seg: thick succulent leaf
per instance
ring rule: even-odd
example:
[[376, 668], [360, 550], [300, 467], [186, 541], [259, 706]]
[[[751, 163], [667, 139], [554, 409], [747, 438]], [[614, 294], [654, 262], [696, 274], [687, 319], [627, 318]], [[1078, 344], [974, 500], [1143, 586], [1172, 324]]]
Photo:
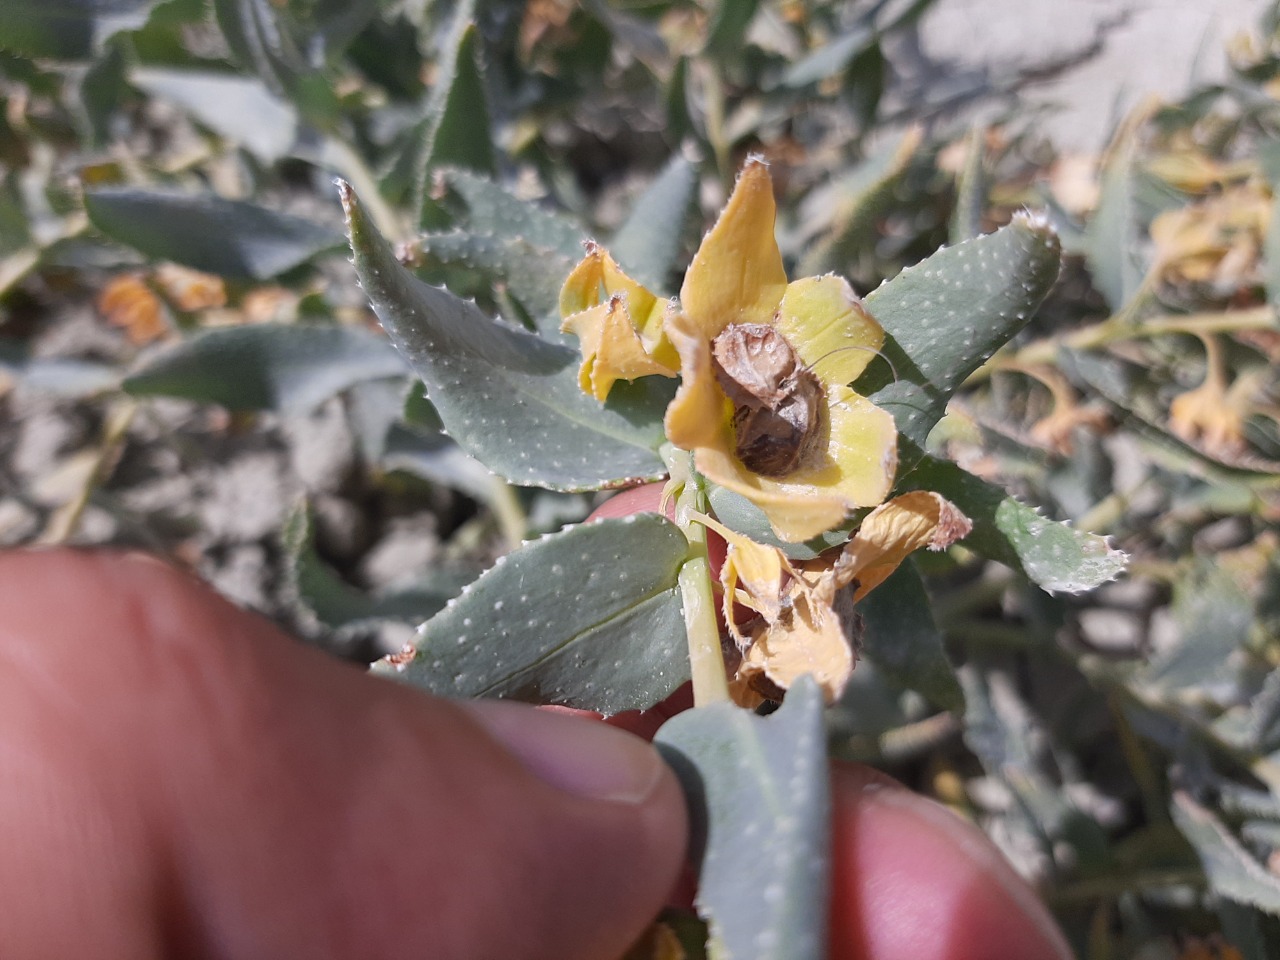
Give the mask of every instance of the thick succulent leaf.
[[299, 80], [313, 74], [344, 49], [378, 9], [376, 0], [326, 0], [306, 5], [273, 3], [268, 0], [212, 0], [214, 15], [235, 61], [246, 70], [257, 75], [280, 92], [297, 91]]
[[1140, 255], [1142, 244], [1135, 179], [1136, 175], [1131, 137], [1125, 137], [1113, 152], [1103, 173], [1097, 209], [1086, 232], [1086, 259], [1095, 287], [1102, 293], [1114, 313], [1129, 303], [1141, 286], [1145, 271]]
[[554, 251], [576, 262], [582, 255], [582, 242], [587, 236], [585, 229], [571, 220], [529, 201], [521, 200], [488, 178], [462, 170], [443, 173], [444, 184], [461, 198], [466, 209], [463, 221], [466, 229], [476, 233], [519, 238], [532, 245]]
[[1196, 850], [1213, 891], [1220, 895], [1242, 903], [1251, 905], [1272, 914], [1280, 915], [1280, 880], [1250, 855], [1239, 841], [1210, 810], [1199, 804], [1185, 791], [1176, 791], [1173, 795], [1170, 809], [1174, 822]]
[[695, 855], [701, 856], [697, 909], [710, 926], [709, 956], [748, 960], [822, 960], [825, 956], [830, 857], [830, 811], [822, 695], [812, 679], [805, 676], [790, 688], [780, 710], [764, 718], [725, 702], [682, 713], [662, 726], [654, 740], [682, 781], [690, 805]]
[[277, 410], [288, 413], [302, 413], [355, 384], [407, 373], [404, 362], [384, 339], [364, 330], [346, 327], [268, 324], [215, 329], [197, 335], [151, 358], [125, 380], [123, 389], [134, 395], [163, 395], [219, 404], [233, 410]]
[[124, 188], [105, 188], [85, 193], [85, 205], [92, 223], [106, 235], [157, 260], [166, 260], [225, 277], [265, 280], [303, 264], [319, 254], [343, 246], [342, 234], [308, 220], [279, 213], [250, 203], [226, 200], [213, 195], [195, 195]]
[[464, 449], [491, 469], [515, 483], [565, 490], [592, 489], [661, 476], [666, 469], [657, 451], [664, 438], [660, 424], [665, 396], [642, 380], [630, 390], [619, 390], [604, 407], [579, 390], [577, 352], [488, 318], [473, 305], [418, 280], [398, 263], [390, 247], [365, 217], [349, 186], [342, 185], [357, 273], [386, 331], [423, 380], [445, 427]]
[[677, 578], [688, 552], [688, 542], [678, 527], [654, 513], [576, 526], [527, 544], [501, 560], [421, 628], [415, 657], [396, 668], [401, 679], [434, 693], [470, 697], [499, 696], [541, 703], [555, 703], [609, 714], [652, 706], [671, 693], [690, 676]]
[[883, 349], [888, 364], [874, 364], [858, 383], [860, 391], [894, 414], [900, 434], [900, 470], [905, 473], [923, 449], [928, 433], [944, 413], [947, 401], [962, 382], [1025, 324], [1057, 279], [1061, 256], [1057, 239], [1046, 219], [1020, 214], [999, 231], [942, 250], [884, 284], [866, 298], [866, 305], [888, 334]]
[[64, 59], [81, 59], [90, 57], [111, 35], [121, 30], [135, 29], [143, 25], [156, 0], [5, 0], [0, 5], [0, 49], [28, 55]]
[[629, 275], [652, 290], [659, 293], [668, 288], [668, 280], [680, 247], [680, 240], [696, 199], [697, 172], [695, 166], [678, 153], [637, 200], [629, 216], [608, 245], [611, 254]]
[[[476, 52], [477, 36], [475, 25], [468, 20], [460, 20], [440, 65], [438, 78], [427, 106], [427, 114], [417, 127], [410, 151], [414, 176], [414, 207], [423, 209], [423, 226], [440, 226], [449, 220], [430, 197], [432, 173], [446, 166], [454, 166], [491, 174], [495, 169], [488, 110], [483, 81], [479, 71]], [[464, 16], [469, 5], [464, 5], [458, 16]]]
[[287, 591], [300, 613], [327, 629], [342, 632], [364, 629], [385, 621], [417, 623], [439, 611], [460, 591], [463, 583], [444, 574], [432, 583], [379, 596], [368, 594], [343, 581], [334, 570], [324, 562], [316, 551], [313, 519], [308, 505], [302, 501], [287, 517], [281, 532], [286, 558], [285, 569], [288, 585]]
[[829, 223], [827, 235], [813, 244], [800, 261], [798, 272], [806, 276], [835, 272], [843, 275], [849, 272], [849, 264], [876, 234], [874, 223], [894, 201], [896, 188], [920, 146], [921, 136], [919, 129], [913, 128], [905, 132], [899, 139], [866, 159], [850, 173], [814, 191], [804, 202], [800, 216], [807, 225]]
[[862, 652], [889, 678], [904, 687], [917, 691], [941, 707], [956, 712], [963, 712], [965, 704], [963, 693], [943, 646], [942, 637], [933, 619], [929, 597], [919, 573], [913, 563], [903, 564], [886, 580], [866, 596], [857, 607], [864, 620]]
[[1017, 685], [1005, 670], [986, 669], [979, 662], [970, 662], [958, 671], [965, 695], [964, 740], [990, 776], [1002, 783], [1014, 798], [1008, 823], [1018, 844], [1028, 844], [1050, 850], [1060, 843], [1073, 847], [1072, 857], [1085, 869], [1107, 863], [1107, 839], [1099, 824], [1077, 808], [1062, 789], [1047, 745], [1053, 734], [1018, 691]]
[[121, 376], [118, 370], [109, 365], [91, 361], [53, 357], [32, 357], [23, 345], [11, 340], [0, 338], [0, 392], [4, 389], [6, 378], [11, 378], [36, 391], [66, 398], [79, 398], [91, 396], [118, 388]]
[[442, 435], [425, 435], [397, 424], [393, 425], [387, 436], [382, 462], [387, 469], [402, 470], [463, 493], [483, 503], [492, 503], [500, 494], [499, 487], [506, 487], [506, 483], [464, 452], [454, 440]]
[[282, 93], [288, 90], [296, 76], [308, 71], [309, 65], [286, 17], [287, 9], [266, 0], [211, 0], [214, 15], [234, 59], [241, 67], [263, 79], [272, 89]]
[[174, 102], [200, 123], [222, 137], [243, 147], [265, 163], [272, 163], [291, 153], [298, 140], [299, 121], [296, 108], [270, 93], [260, 80], [221, 73], [153, 68], [139, 68], [129, 72], [129, 82], [146, 93]]
[[716, 5], [716, 13], [708, 28], [705, 51], [714, 56], [724, 58], [735, 58], [741, 55], [746, 33], [758, 9], [759, 0], [735, 0]]
[[1280, 670], [1272, 669], [1267, 675], [1261, 689], [1250, 703], [1246, 731], [1248, 748], [1257, 753], [1270, 753], [1280, 747]]
[[953, 463], [926, 456], [904, 480], [901, 489], [932, 490], [947, 498], [974, 522], [973, 530], [963, 543], [966, 548], [1018, 570], [1047, 591], [1073, 593], [1085, 592], [1120, 575], [1128, 560], [1124, 553], [1109, 546], [1105, 537], [1072, 529], [1068, 524], [1048, 519], [999, 488], [971, 474]]
[[877, 33], [870, 16], [863, 16], [848, 29], [789, 66], [782, 77], [782, 85], [792, 88], [799, 88], [818, 82], [843, 71], [862, 53], [877, 41]]
[[1268, 301], [1275, 310], [1280, 311], [1280, 146], [1272, 142], [1265, 145], [1260, 151], [1260, 157], [1264, 172], [1271, 185], [1273, 196], [1271, 213], [1263, 248], [1264, 276]]
[[523, 238], [458, 231], [425, 235], [416, 242], [414, 254], [426, 268], [457, 268], [482, 274], [490, 283], [501, 282], [535, 320], [537, 331], [545, 340], [562, 341], [558, 303], [561, 286], [576, 262], [558, 252], [533, 245]]
[[1177, 628], [1177, 640], [1163, 648], [1139, 672], [1142, 683], [1154, 689], [1170, 693], [1185, 689], [1194, 691], [1198, 699], [1209, 696], [1215, 684], [1224, 684], [1234, 697], [1235, 684], [1231, 682], [1240, 668], [1232, 656], [1249, 642], [1254, 624], [1254, 600], [1241, 582], [1239, 571], [1218, 561], [1199, 559], [1185, 576], [1176, 582], [1170, 611]]
[[978, 237], [981, 233], [983, 215], [986, 209], [987, 189], [987, 178], [985, 168], [985, 155], [986, 129], [981, 126], [975, 126], [966, 140], [966, 156], [956, 182], [956, 198], [949, 226], [949, 241], [954, 244]]

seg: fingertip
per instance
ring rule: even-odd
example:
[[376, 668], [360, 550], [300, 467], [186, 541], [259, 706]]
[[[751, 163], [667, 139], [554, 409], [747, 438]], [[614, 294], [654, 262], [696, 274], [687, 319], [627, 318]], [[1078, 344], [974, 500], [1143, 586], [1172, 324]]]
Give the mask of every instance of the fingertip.
[[1020, 960], [1069, 960], [1071, 952], [1047, 909], [988, 839], [976, 828], [937, 803], [903, 788], [890, 778], [866, 767], [840, 764], [833, 771], [834, 866], [830, 956], [835, 960], [979, 960], [991, 957], [1016, 957]]
[[[650, 483], [626, 489], [615, 494], [594, 510], [588, 518], [589, 522], [602, 519], [620, 518], [634, 514], [647, 512], [660, 513], [662, 494], [664, 483]], [[674, 519], [674, 501], [667, 503], [665, 514], [669, 519]]]

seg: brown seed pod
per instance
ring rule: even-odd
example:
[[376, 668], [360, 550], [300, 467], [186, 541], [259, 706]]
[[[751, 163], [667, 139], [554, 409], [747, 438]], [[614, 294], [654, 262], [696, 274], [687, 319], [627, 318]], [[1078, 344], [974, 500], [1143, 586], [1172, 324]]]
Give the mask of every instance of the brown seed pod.
[[776, 478], [784, 477], [803, 466], [821, 433], [822, 386], [812, 371], [805, 367], [789, 343], [774, 327], [764, 324], [734, 324], [725, 328], [712, 342], [713, 364], [717, 381], [734, 406], [733, 423], [736, 439], [735, 454], [749, 470], [761, 475]]

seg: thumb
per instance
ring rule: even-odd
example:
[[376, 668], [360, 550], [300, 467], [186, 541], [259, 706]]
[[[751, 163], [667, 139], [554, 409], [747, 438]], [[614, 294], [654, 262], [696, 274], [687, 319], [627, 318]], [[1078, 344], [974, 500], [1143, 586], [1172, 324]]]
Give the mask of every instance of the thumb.
[[260, 618], [236, 609], [187, 577], [155, 561], [128, 555], [23, 552], [0, 556], [0, 810], [0, 903], [0, 956], [436, 957], [445, 960], [595, 960], [620, 955], [660, 907], [680, 868], [686, 832], [682, 799], [673, 777], [647, 743], [606, 725], [505, 703], [462, 704], [429, 698], [306, 649]]

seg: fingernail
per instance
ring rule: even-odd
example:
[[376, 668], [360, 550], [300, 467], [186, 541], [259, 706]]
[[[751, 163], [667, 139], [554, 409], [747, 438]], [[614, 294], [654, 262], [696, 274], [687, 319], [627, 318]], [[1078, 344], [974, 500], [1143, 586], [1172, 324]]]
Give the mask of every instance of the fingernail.
[[539, 778], [561, 789], [584, 798], [640, 805], [655, 792], [665, 769], [663, 762], [652, 746], [639, 738], [595, 720], [569, 716], [520, 704], [490, 700], [474, 700], [460, 703], [492, 736], [515, 755]]

